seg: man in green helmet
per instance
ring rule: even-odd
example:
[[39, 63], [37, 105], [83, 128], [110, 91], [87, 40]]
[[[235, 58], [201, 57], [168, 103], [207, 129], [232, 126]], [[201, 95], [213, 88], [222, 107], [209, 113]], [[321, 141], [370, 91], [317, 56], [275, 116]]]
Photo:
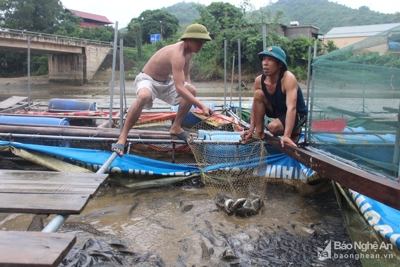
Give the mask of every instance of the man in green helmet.
[[300, 138], [301, 126], [306, 122], [308, 110], [300, 87], [294, 74], [288, 70], [285, 53], [279, 46], [270, 46], [258, 54], [258, 56], [262, 63], [263, 74], [256, 77], [254, 85], [254, 95], [251, 113], [251, 122], [250, 129], [246, 131], [242, 134], [242, 139], [244, 143], [252, 136], [253, 132], [261, 139], [265, 139], [264, 126], [264, 121], [265, 115], [269, 118], [274, 118], [268, 125], [268, 131], [275, 136], [281, 136], [281, 143], [282, 147], [286, 144], [297, 146], [296, 144]]
[[128, 111], [123, 129], [116, 144], [112, 144], [112, 150], [117, 152], [119, 156], [123, 155], [128, 133], [140, 117], [143, 108], [151, 109], [154, 99], [158, 98], [171, 105], [179, 105], [177, 114], [170, 129], [170, 134], [175, 135], [187, 142], [192, 141], [190, 134], [184, 131], [181, 126], [185, 116], [188, 114], [192, 105], [202, 110], [204, 116], [212, 116], [213, 110], [199, 101], [196, 97], [196, 88], [191, 84], [190, 75], [190, 62], [193, 56], [201, 50], [206, 41], [212, 40], [205, 26], [198, 24], [193, 24], [188, 26], [184, 34], [177, 43], [166, 46], [159, 50], [154, 54], [143, 68], [140, 74], [135, 78], [134, 85], [134, 89], [138, 97], [132, 104]]

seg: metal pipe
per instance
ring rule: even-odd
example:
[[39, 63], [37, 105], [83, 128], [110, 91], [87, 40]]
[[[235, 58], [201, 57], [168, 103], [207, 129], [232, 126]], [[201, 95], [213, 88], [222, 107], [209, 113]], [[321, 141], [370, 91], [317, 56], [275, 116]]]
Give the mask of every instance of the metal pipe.
[[241, 82], [241, 49], [240, 38], [238, 38], [238, 70], [239, 88], [239, 105], [238, 109], [239, 113], [239, 117], [240, 119], [242, 118], [241, 109]]
[[395, 172], [395, 176], [397, 176], [400, 183], [400, 175], [399, 177], [400, 171], [399, 153], [400, 131], [400, 101], [399, 103], [399, 109], [397, 125], [395, 143], [393, 160], [393, 164], [399, 165], [398, 166], [398, 170], [397, 175]]
[[117, 152], [113, 152], [111, 155], [101, 167], [96, 173], [99, 174], [104, 174], [109, 167], [115, 159], [117, 156]]
[[[109, 141], [117, 141], [119, 138], [91, 137], [85, 137], [63, 136], [42, 135], [20, 134], [14, 134], [6, 133], [8, 134], [0, 133], [0, 136], [11, 137], [9, 138], [16, 137], [22, 137], [36, 139], [50, 139], [61, 140], [91, 141], [96, 141], [100, 142]], [[158, 143], [171, 143], [186, 144], [185, 140], [173, 139], [154, 139], [132, 138], [128, 138], [126, 142], [145, 143], [155, 144]], [[208, 143], [212, 144], [225, 143], [237, 143], [237, 141], [233, 141], [225, 140], [227, 141], [216, 140], [212, 140], [194, 139], [193, 142], [196, 143]]]
[[[118, 22], [115, 23], [114, 37], [113, 52], [112, 71], [111, 85], [110, 96], [110, 106], [109, 110], [112, 111], [113, 109], [113, 104], [114, 86], [115, 74], [116, 56], [117, 44], [118, 26]], [[112, 128], [112, 112], [110, 112], [109, 115], [109, 128]]]
[[[306, 105], [308, 109], [309, 107], [309, 98], [310, 86], [311, 68], [311, 46], [309, 46], [308, 49], [308, 62], [307, 81], [307, 92]], [[308, 126], [310, 123], [309, 116], [310, 118], [310, 111], [308, 111], [307, 117], [308, 117], [307, 121], [305, 124], [305, 134], [306, 132], [304, 139], [305, 137], [305, 142], [306, 144], [308, 139], [309, 140], [307, 137], [309, 136], [308, 131], [312, 130]]]
[[232, 106], [232, 102], [233, 94], [232, 96], [233, 92], [232, 94], [233, 89], [234, 73], [235, 60], [235, 56], [233, 56], [232, 63], [232, 70], [231, 85], [230, 101], [230, 106]]
[[266, 48], [266, 25], [264, 24], [262, 25], [262, 29], [263, 45], [263, 52]]
[[30, 61], [30, 36], [28, 36], [28, 53], [27, 57], [28, 61], [27, 67], [28, 71], [28, 109], [30, 106], [30, 102], [31, 104], [30, 97], [30, 64], [31, 66]]
[[123, 87], [124, 86], [123, 81], [124, 79], [123, 74], [124, 70], [123, 57], [123, 39], [120, 39], [120, 52], [119, 56], [120, 62], [120, 133], [122, 133], [123, 125], [124, 109], [123, 96], [124, 92]]
[[[308, 120], [310, 124], [311, 125], [313, 114], [313, 109], [314, 91], [314, 79], [312, 79], [311, 86], [311, 95], [309, 96], [307, 95], [307, 99], [310, 99], [309, 109], [310, 108], [309, 112], [309, 116]], [[310, 126], [308, 133], [306, 131], [306, 133], [308, 136], [307, 140], [311, 140], [311, 128]], [[310, 92], [306, 93], [308, 94]]]
[[226, 89], [227, 91], [226, 84], [226, 75], [227, 77], [226, 70], [226, 63], [227, 45], [227, 41], [228, 40], [224, 39], [224, 107], [226, 107]]
[[67, 214], [63, 214], [65, 215], [58, 215], [55, 217], [45, 226], [41, 232], [56, 232], [63, 224], [67, 219], [70, 216]]

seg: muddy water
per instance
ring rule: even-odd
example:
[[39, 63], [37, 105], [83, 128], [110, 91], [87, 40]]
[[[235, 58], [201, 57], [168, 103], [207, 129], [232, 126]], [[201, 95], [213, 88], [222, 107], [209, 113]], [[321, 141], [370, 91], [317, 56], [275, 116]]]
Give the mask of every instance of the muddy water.
[[[323, 249], [327, 241], [331, 240], [350, 243], [349, 237], [332, 189], [322, 194], [303, 197], [292, 187], [283, 183], [269, 184], [261, 214], [245, 218], [230, 216], [218, 209], [206, 188], [190, 184], [138, 190], [124, 188], [113, 183], [108, 183], [100, 187], [99, 191], [80, 215], [70, 216], [61, 231], [75, 232], [78, 238], [76, 244], [64, 260], [61, 266], [135, 266], [343, 266], [361, 266], [359, 261], [352, 259], [318, 261], [317, 252], [319, 248]], [[36, 83], [31, 88], [31, 99], [45, 102], [52, 98], [64, 98], [87, 99], [94, 101], [100, 106], [108, 106], [110, 88], [105, 85], [74, 87]], [[40, 222], [30, 226], [33, 215], [9, 214], [0, 214], [0, 230], [13, 230], [40, 229]], [[202, 84], [199, 88], [201, 99], [206, 102], [223, 103], [224, 85], [220, 84]], [[3, 84], [1, 98], [26, 93], [25, 88], [14, 87]], [[127, 85], [127, 100], [129, 104], [136, 98]], [[244, 93], [242, 101], [250, 103], [251, 98]], [[113, 102], [118, 105], [119, 96], [116, 92]], [[53, 216], [42, 220], [45, 225]], [[233, 101], [238, 102], [237, 95], [233, 94]], [[354, 254], [354, 251], [346, 251], [347, 255]], [[157, 102], [155, 106], [165, 104]]]

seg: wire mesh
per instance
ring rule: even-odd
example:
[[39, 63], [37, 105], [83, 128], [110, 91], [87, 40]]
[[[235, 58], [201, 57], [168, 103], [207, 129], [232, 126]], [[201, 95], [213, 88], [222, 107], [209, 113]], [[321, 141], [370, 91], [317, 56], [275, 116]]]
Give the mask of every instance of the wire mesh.
[[398, 122], [400, 102], [400, 49], [393, 44], [400, 43], [400, 26], [394, 28], [325, 55], [315, 58], [312, 67], [312, 84], [310, 112], [310, 135], [308, 139], [311, 145], [347, 159], [366, 167], [385, 172], [390, 176], [397, 177], [399, 167], [398, 130]]
[[206, 187], [208, 193], [214, 200], [217, 206], [225, 211], [230, 215], [247, 216], [258, 214], [262, 208], [266, 192], [267, 183], [264, 177], [258, 175], [260, 169], [266, 167], [266, 162], [264, 158], [267, 154], [264, 142], [254, 136], [243, 144], [240, 136], [241, 132], [235, 132], [231, 130], [236, 127], [232, 123], [216, 127], [214, 123], [208, 123], [208, 118], [194, 126], [191, 130], [192, 134], [199, 135], [195, 142], [190, 143], [190, 147], [201, 173], [202, 181]]

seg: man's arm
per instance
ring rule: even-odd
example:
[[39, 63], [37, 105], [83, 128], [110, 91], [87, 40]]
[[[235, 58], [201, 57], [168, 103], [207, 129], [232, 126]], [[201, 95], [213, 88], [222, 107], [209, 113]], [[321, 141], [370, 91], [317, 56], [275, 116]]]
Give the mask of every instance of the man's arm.
[[297, 101], [297, 93], [298, 87], [297, 80], [294, 75], [290, 72], [285, 72], [282, 82], [282, 87], [286, 95], [286, 102], [287, 110], [285, 122], [284, 134], [281, 141], [282, 145], [284, 145], [284, 143], [288, 143], [294, 145], [296, 144], [291, 140], [292, 133], [294, 129], [295, 119], [297, 111], [296, 107]]
[[[250, 120], [250, 128], [242, 133], [241, 135], [241, 139], [244, 140], [251, 138], [254, 131], [256, 127], [256, 122], [255, 113], [257, 112], [255, 103], [256, 99], [257, 98], [253, 97], [252, 108], [251, 107]], [[261, 75], [260, 75], [256, 77], [253, 87], [254, 91], [254, 95], [257, 90], [262, 90], [261, 83]]]
[[[250, 117], [250, 129], [249, 129], [251, 133], [254, 132], [255, 126], [255, 115], [256, 111], [255, 104], [255, 97], [253, 97], [253, 101], [252, 106]], [[261, 75], [260, 75], [256, 77], [254, 84], [254, 95], [257, 90], [262, 90], [261, 79]]]
[[178, 94], [184, 99], [189, 102], [193, 105], [203, 110], [206, 106], [202, 103], [185, 88], [184, 85], [185, 81], [189, 83], [190, 83], [190, 79], [189, 70], [190, 60], [187, 60], [185, 64], [185, 58], [182, 56], [173, 55], [172, 62], [171, 61], [172, 70], [172, 74], [174, 81], [175, 87]]

